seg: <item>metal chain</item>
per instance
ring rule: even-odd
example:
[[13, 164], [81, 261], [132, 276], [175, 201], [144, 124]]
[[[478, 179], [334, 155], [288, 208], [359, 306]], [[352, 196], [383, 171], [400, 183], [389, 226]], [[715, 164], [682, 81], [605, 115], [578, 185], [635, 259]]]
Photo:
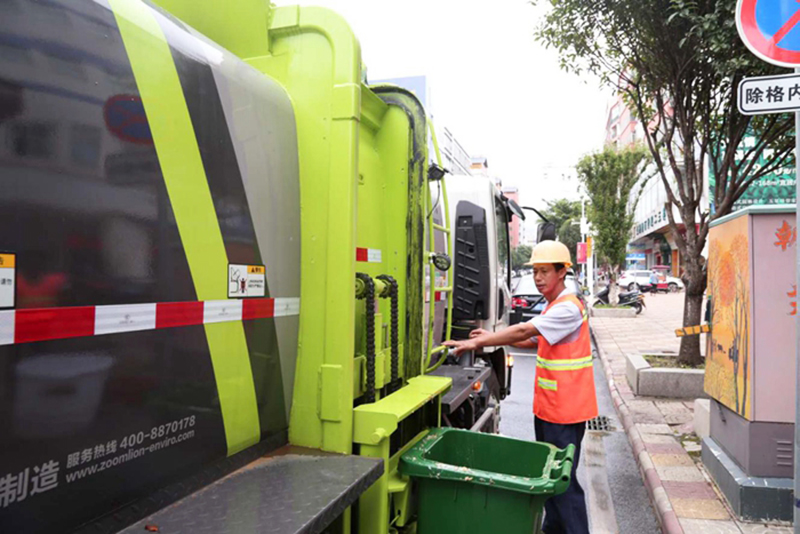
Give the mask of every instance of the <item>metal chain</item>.
[[399, 379], [399, 286], [396, 280], [389, 275], [380, 275], [377, 278], [386, 282], [390, 287], [391, 324], [391, 385], [394, 389]]
[[366, 354], [367, 380], [366, 391], [364, 397], [365, 403], [371, 403], [375, 402], [375, 384], [376, 380], [375, 359], [375, 288], [374, 283], [371, 277], [364, 273], [356, 273], [357, 278], [364, 282], [365, 290], [361, 298], [365, 298], [366, 310]]

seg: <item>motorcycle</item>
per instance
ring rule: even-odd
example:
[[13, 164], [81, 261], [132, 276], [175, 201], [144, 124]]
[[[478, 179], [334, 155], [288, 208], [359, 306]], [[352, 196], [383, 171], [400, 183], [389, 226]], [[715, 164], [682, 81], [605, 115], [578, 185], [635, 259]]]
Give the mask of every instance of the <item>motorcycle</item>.
[[[644, 307], [646, 307], [644, 300], [644, 295], [638, 290], [634, 290], [619, 293], [619, 306], [628, 306], [635, 309], [637, 315], [640, 314]], [[594, 307], [601, 305], [609, 305], [609, 288], [607, 286], [595, 295]]]

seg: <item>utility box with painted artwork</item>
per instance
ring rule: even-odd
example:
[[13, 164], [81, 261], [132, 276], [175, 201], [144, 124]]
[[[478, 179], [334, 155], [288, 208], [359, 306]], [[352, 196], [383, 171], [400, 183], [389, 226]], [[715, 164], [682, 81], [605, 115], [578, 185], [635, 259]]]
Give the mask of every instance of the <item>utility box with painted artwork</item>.
[[[703, 459], [738, 514], [759, 520], [746, 512], [754, 502], [764, 499], [777, 507], [768, 516], [776, 519], [786, 513], [776, 495], [783, 487], [779, 481], [793, 476], [793, 440], [795, 409], [795, 327], [797, 300], [795, 273], [797, 232], [794, 207], [759, 206], [743, 210], [713, 222], [709, 231], [708, 286], [711, 325], [705, 375], [705, 390], [712, 399], [710, 418], [710, 436], [704, 446]], [[747, 488], [747, 480], [758, 481], [752, 489]], [[787, 517], [791, 519], [791, 506]]]

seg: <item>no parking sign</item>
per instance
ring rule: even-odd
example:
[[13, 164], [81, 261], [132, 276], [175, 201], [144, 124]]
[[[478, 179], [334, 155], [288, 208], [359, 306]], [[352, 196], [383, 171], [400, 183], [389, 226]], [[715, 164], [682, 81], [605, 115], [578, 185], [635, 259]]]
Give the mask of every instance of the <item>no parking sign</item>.
[[776, 65], [792, 68], [800, 65], [800, 3], [796, 0], [738, 0], [736, 17], [737, 28], [744, 43], [754, 54], [763, 60]]
[[106, 101], [103, 110], [105, 123], [109, 131], [117, 137], [125, 141], [137, 144], [153, 145], [153, 140], [142, 101], [139, 96], [122, 94], [113, 96]]
[[[738, 0], [736, 16], [737, 28], [741, 38], [750, 51], [764, 61], [783, 67], [800, 67], [800, 0]], [[800, 110], [800, 72], [792, 75], [745, 78], [739, 83], [737, 100], [740, 113], [750, 115], [776, 113]]]

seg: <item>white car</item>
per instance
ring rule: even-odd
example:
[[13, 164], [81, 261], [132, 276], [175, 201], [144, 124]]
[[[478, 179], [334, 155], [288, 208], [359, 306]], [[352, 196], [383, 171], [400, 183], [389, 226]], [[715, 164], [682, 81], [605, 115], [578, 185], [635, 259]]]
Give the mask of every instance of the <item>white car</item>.
[[[651, 277], [654, 271], [646, 270], [633, 270], [623, 272], [618, 281], [619, 286], [630, 291], [635, 289], [637, 285], [642, 289], [646, 291], [652, 290]], [[676, 292], [684, 289], [684, 285], [681, 279], [671, 276], [666, 276], [665, 282], [670, 292]]]

